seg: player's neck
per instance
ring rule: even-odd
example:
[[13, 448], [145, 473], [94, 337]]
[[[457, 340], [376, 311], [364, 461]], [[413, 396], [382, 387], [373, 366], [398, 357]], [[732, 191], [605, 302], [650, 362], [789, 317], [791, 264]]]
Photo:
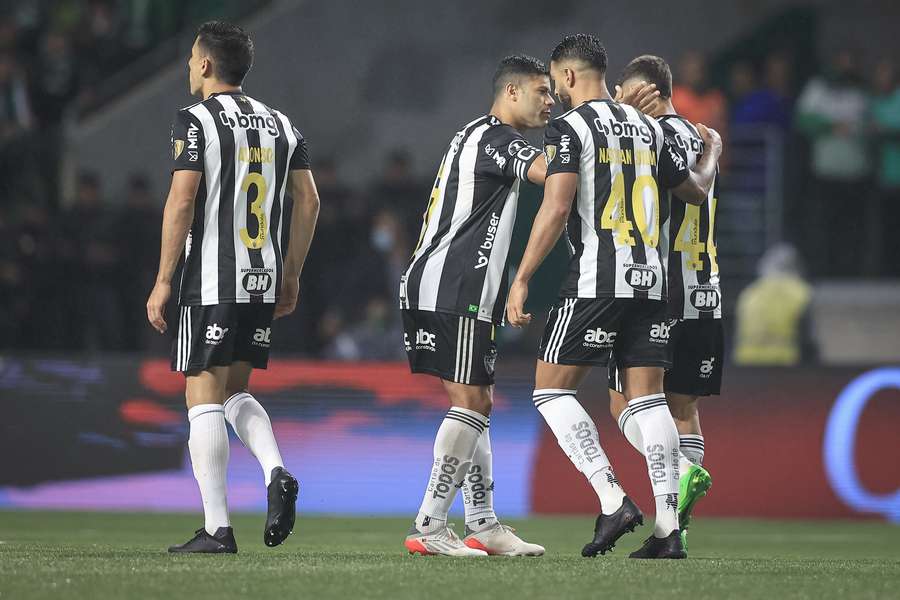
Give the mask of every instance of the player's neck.
[[609, 92], [604, 78], [591, 80], [584, 81], [582, 86], [577, 90], [572, 90], [571, 97], [573, 107], [578, 106], [585, 102], [592, 100], [600, 100], [613, 99]]
[[665, 115], [676, 115], [678, 114], [673, 104], [672, 103], [671, 99], [658, 99], [659, 104], [658, 107], [654, 112], [653, 116], [657, 117]]
[[493, 116], [500, 120], [503, 123], [511, 126], [516, 129], [521, 131], [523, 128], [520, 123], [517, 122], [511, 111], [500, 102], [494, 102], [490, 108], [489, 115]]
[[236, 92], [241, 92], [242, 90], [241, 86], [236, 86], [219, 82], [208, 82], [210, 83], [205, 83], [201, 91], [203, 100], [208, 99], [211, 95], [219, 93]]

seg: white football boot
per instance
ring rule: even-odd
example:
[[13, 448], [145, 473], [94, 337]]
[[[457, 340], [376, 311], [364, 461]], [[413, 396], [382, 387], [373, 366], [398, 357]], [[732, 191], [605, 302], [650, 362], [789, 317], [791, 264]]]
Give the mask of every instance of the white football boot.
[[472, 548], [466, 545], [453, 530], [451, 525], [447, 525], [431, 533], [422, 533], [413, 525], [404, 543], [410, 554], [455, 556], [460, 557], [484, 557], [488, 556], [487, 552], [476, 548]]
[[545, 552], [545, 548], [539, 545], [526, 542], [516, 535], [513, 528], [498, 522], [492, 526], [476, 533], [467, 528], [467, 535], [464, 540], [465, 545], [470, 548], [482, 550], [490, 555], [513, 556], [542, 556]]

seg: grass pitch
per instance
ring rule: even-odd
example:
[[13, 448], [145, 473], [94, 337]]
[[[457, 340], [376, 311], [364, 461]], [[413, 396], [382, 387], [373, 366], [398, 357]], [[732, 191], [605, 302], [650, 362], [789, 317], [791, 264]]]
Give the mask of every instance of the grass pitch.
[[690, 535], [690, 557], [683, 561], [635, 561], [626, 558], [652, 530], [648, 525], [621, 539], [615, 554], [588, 560], [579, 556], [581, 546], [589, 539], [593, 520], [589, 517], [536, 518], [509, 522], [527, 539], [546, 545], [548, 552], [543, 558], [452, 559], [408, 556], [401, 545], [410, 519], [358, 518], [302, 518], [284, 546], [271, 550], [262, 544], [263, 515], [238, 515], [233, 519], [240, 554], [208, 556], [168, 555], [166, 546], [185, 541], [203, 520], [192, 515], [96, 513], [0, 512], [0, 599], [60, 598], [71, 599], [191, 598], [409, 598], [434, 600], [446, 598], [683, 598], [900, 598], [900, 527], [874, 522], [787, 522], [697, 519]]

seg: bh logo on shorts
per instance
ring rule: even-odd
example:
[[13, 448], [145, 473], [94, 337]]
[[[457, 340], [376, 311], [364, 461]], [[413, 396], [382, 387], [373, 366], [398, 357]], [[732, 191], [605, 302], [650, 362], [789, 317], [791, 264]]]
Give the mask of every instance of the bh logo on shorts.
[[700, 377], [706, 379], [710, 378], [712, 373], [714, 369], [715, 357], [711, 357], [708, 359], [701, 360], [700, 371]]
[[267, 348], [271, 345], [270, 344], [271, 328], [257, 328], [253, 336], [253, 340], [252, 345]]
[[671, 324], [664, 322], [652, 324], [649, 335], [649, 339], [650, 343], [665, 344], [668, 342], [670, 335]]
[[225, 335], [229, 330], [229, 328], [222, 328], [216, 323], [214, 323], [206, 327], [206, 344], [217, 345], [221, 342]]
[[609, 348], [613, 346], [616, 338], [617, 332], [608, 332], [599, 327], [595, 329], [588, 329], [585, 335], [583, 346], [591, 348]]

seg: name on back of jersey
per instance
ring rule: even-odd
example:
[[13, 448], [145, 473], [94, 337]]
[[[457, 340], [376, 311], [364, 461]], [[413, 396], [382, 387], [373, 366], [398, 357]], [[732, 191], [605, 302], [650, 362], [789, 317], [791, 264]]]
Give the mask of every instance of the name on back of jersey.
[[238, 128], [248, 130], [265, 131], [273, 137], [279, 137], [279, 132], [276, 117], [270, 114], [252, 113], [244, 113], [237, 111], [230, 111], [223, 110], [219, 112], [220, 121], [223, 125], [232, 129]]

